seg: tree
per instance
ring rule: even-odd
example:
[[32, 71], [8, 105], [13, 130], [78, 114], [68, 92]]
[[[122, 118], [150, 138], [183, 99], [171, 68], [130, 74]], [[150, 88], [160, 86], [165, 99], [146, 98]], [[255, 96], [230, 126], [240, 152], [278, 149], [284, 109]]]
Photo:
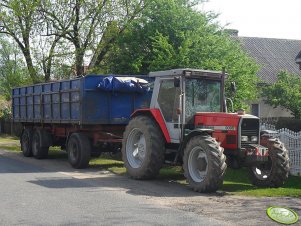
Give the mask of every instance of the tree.
[[245, 100], [251, 100], [256, 98], [256, 85], [258, 80], [256, 74], [258, 67], [256, 63], [243, 52], [238, 42], [231, 39], [215, 21], [216, 17], [213, 15], [196, 11], [188, 0], [154, 0], [143, 12], [141, 18], [134, 21], [128, 26], [124, 33], [119, 36], [116, 43], [108, 54], [105, 61], [97, 66], [100, 72], [129, 73], [144, 74], [154, 70], [159, 70], [188, 67], [215, 70], [222, 70], [224, 67], [229, 74], [229, 78], [227, 84], [227, 92], [230, 96], [230, 81], [236, 81], [237, 85], [237, 92], [234, 97], [235, 108], [247, 107]]
[[32, 57], [31, 52], [31, 42], [30, 36], [32, 32], [33, 26], [37, 19], [37, 8], [39, 4], [39, 1], [33, 0], [0, 0], [0, 33], [5, 34], [9, 36], [17, 43], [23, 54], [26, 61], [27, 67], [30, 75], [33, 82], [37, 82], [39, 81], [36, 70], [34, 66]]
[[290, 110], [296, 119], [301, 119], [301, 80], [300, 76], [288, 73], [289, 72], [281, 71], [277, 76], [278, 79], [277, 82], [271, 85], [267, 86], [263, 89], [263, 96], [266, 98], [265, 102], [275, 107], [279, 106]]
[[24, 56], [27, 67], [32, 80], [35, 83], [42, 81], [42, 74], [45, 81], [49, 81], [56, 71], [60, 71], [60, 64], [56, 64], [57, 61], [64, 65], [63, 71], [66, 72], [66, 66], [70, 66], [70, 71], [76, 72], [76, 75], [82, 75], [84, 71], [84, 66], [89, 65], [92, 67], [96, 64], [101, 64], [107, 53], [115, 43], [118, 36], [122, 34], [130, 23], [140, 17], [143, 10], [152, 1], [148, 0], [42, 0], [0, 0], [0, 33], [4, 34], [13, 39], [18, 45]]
[[6, 98], [5, 97], [0, 95], [0, 118], [9, 118], [11, 115], [11, 102], [6, 100]]
[[[11, 38], [16, 42], [23, 54], [29, 74], [33, 83], [39, 82], [42, 80], [49, 81], [50, 79], [52, 63], [54, 57], [56, 56], [55, 51], [61, 36], [53, 36], [45, 38], [49, 24], [45, 19], [41, 13], [41, 0], [0, 0], [0, 33], [4, 34]], [[40, 77], [43, 73], [45, 78]]]
[[30, 83], [30, 79], [25, 72], [27, 72], [26, 67], [24, 63], [22, 55], [19, 50], [15, 45], [11, 43], [7, 40], [0, 37], [0, 95], [4, 97], [7, 101], [11, 99], [11, 90], [12, 88], [24, 85]]
[[[69, 42], [74, 50], [75, 68], [77, 75], [83, 75], [84, 58], [90, 53], [92, 59], [89, 64], [92, 68], [95, 63], [99, 63], [110, 47], [111, 44], [114, 43], [118, 34], [122, 33], [127, 24], [138, 16], [143, 9], [147, 1], [148, 0], [119, 0], [115, 1], [107, 0], [75, 0], [67, 1], [63, 0], [53, 1], [49, 0], [42, 3], [41, 11], [45, 19], [49, 24], [49, 30], [48, 35], [62, 38]], [[116, 29], [114, 35], [111, 29], [113, 24]]]

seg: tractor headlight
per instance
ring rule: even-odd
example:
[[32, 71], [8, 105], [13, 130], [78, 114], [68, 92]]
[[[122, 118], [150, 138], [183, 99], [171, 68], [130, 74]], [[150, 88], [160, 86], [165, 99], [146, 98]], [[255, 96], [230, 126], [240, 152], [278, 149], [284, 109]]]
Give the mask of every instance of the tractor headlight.
[[258, 141], [258, 137], [256, 136], [251, 136], [251, 141], [253, 142], [257, 142]]
[[248, 140], [248, 136], [241, 136], [241, 141], [243, 142], [247, 142]]

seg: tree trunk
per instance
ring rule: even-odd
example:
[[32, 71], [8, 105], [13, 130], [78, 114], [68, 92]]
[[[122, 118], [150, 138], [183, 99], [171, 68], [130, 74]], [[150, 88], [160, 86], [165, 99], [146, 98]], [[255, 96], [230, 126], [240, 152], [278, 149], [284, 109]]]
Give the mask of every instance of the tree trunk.
[[38, 78], [37, 73], [33, 65], [33, 64], [29, 48], [27, 47], [26, 47], [22, 49], [22, 51], [24, 55], [26, 62], [29, 73], [30, 76], [33, 82], [34, 83], [38, 83], [40, 82]]
[[119, 30], [117, 26], [117, 22], [115, 21], [113, 21], [108, 23], [106, 30], [105, 30], [103, 35], [97, 46], [95, 53], [94, 53], [89, 65], [89, 68], [92, 68], [100, 64], [104, 57], [110, 49], [116, 40], [117, 36], [124, 30]]
[[47, 60], [46, 61], [44, 65], [43, 63], [45, 78], [45, 82], [51, 81], [50, 80], [51, 73], [52, 61], [54, 56], [56, 44], [57, 44], [61, 37], [57, 36], [56, 37], [51, 46]]
[[81, 45], [79, 31], [79, 17], [80, 15], [81, 1], [79, 0], [76, 1], [75, 10], [75, 21], [73, 26], [74, 32], [74, 36], [73, 41], [75, 48], [75, 55], [76, 60], [75, 65], [76, 71], [76, 75], [79, 76], [83, 75], [83, 63], [84, 51]]
[[84, 69], [83, 71], [84, 67], [83, 63], [84, 61], [84, 54], [82, 50], [81, 49], [81, 48], [77, 49], [76, 50], [76, 60], [75, 64], [76, 68], [76, 75], [79, 76], [84, 75]]

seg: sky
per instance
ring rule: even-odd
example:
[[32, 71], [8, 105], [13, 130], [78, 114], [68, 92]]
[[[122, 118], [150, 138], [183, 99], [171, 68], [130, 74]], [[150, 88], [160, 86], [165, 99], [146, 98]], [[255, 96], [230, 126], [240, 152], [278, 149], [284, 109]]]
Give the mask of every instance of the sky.
[[301, 21], [299, 16], [301, 11], [301, 0], [228, 0], [209, 0], [209, 2], [205, 3], [201, 6], [204, 11], [212, 11], [220, 14], [218, 19], [221, 25], [229, 24], [226, 28], [237, 29], [239, 32], [239, 36], [275, 38], [286, 39], [296, 39], [301, 40]]

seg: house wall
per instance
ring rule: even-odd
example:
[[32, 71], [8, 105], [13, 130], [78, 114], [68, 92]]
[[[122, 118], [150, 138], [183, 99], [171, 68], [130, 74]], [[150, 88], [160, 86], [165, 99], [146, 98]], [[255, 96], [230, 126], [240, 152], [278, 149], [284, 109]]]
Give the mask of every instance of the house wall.
[[289, 110], [281, 108], [281, 107], [274, 108], [274, 107], [264, 103], [265, 102], [261, 99], [257, 100], [259, 101], [253, 102], [252, 101], [251, 107], [253, 103], [254, 104], [258, 104], [259, 106], [259, 117], [262, 118], [270, 118], [287, 117], [293, 117], [293, 116]]

